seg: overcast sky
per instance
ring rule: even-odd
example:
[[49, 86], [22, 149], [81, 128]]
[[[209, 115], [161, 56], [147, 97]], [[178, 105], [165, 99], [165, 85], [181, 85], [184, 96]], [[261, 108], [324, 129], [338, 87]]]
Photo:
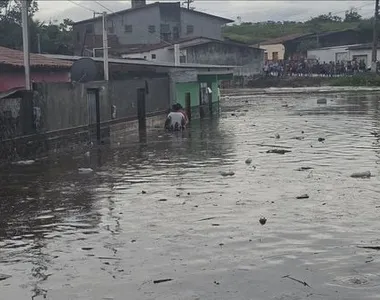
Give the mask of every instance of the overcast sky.
[[[351, 7], [355, 7], [363, 16], [368, 17], [373, 14], [375, 0], [355, 1], [293, 1], [257, 1], [253, 0], [239, 1], [234, 0], [230, 1], [215, 1], [196, 0], [193, 4], [197, 10], [237, 20], [239, 16], [243, 22], [255, 22], [271, 20], [276, 21], [288, 20], [303, 21], [308, 19], [313, 16], [330, 12], [343, 16], [345, 11]], [[76, 21], [93, 17], [93, 10], [99, 12], [106, 10], [94, 1], [74, 1], [77, 5], [69, 1], [53, 1], [39, 0], [39, 6], [40, 10], [36, 16], [38, 19], [46, 21], [62, 20], [64, 18], [69, 18]], [[130, 0], [110, 1], [98, 1], [110, 10], [115, 11], [125, 9], [130, 7]], [[88, 10], [79, 6], [80, 5], [88, 8]], [[157, 1], [146, 1], [149, 3]]]

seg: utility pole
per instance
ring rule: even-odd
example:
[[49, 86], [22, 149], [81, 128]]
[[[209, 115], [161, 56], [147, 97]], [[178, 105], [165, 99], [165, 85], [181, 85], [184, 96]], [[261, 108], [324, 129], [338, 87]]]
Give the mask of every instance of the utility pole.
[[38, 51], [39, 55], [41, 52], [41, 37], [39, 33], [37, 35]]
[[107, 28], [108, 30], [106, 15], [107, 17], [107, 13], [105, 12], [103, 12], [102, 17], [103, 15], [102, 21], [103, 19], [103, 52], [104, 70], [104, 79], [105, 81], [109, 81], [109, 71], [108, 52], [108, 33]]
[[375, 0], [375, 11], [373, 23], [373, 38], [372, 57], [371, 72], [376, 73], [377, 71], [377, 48], [378, 42], [377, 29], [377, 25], [379, 13], [379, 0]]
[[29, 38], [28, 17], [28, 1], [26, 0], [22, 0], [21, 3], [22, 7], [21, 8], [22, 20], [22, 24], [23, 46], [24, 62], [25, 78], [25, 89], [27, 90], [31, 90], [30, 69], [30, 61], [29, 42]]

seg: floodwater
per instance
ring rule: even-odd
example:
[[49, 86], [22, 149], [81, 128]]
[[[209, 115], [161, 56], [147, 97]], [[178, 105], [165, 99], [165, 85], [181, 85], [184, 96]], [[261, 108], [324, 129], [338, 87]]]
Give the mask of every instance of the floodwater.
[[[158, 130], [148, 133], [143, 142], [128, 142], [108, 148], [93, 149], [89, 156], [84, 154], [4, 167], [1, 172], [0, 207], [0, 273], [12, 276], [0, 281], [0, 299], [74, 299], [259, 299], [295, 300], [300, 299], [380, 299], [380, 251], [366, 248], [380, 246], [380, 196], [379, 176], [380, 146], [377, 134], [380, 130], [380, 93], [365, 91], [358, 93], [326, 93], [322, 95], [308, 93], [250, 94], [245, 91], [240, 96], [238, 92], [222, 101], [222, 118], [197, 122], [183, 135], [170, 135]], [[350, 178], [351, 173], [370, 170], [373, 177], [364, 179]], [[274, 149], [290, 150], [284, 155], [266, 152]], [[221, 172], [234, 171], [234, 176], [222, 176]], [[316, 104], [319, 98], [326, 98], [327, 104]], [[263, 216], [268, 220], [263, 226], [258, 222]], [[85, 169], [78, 173], [78, 168], [92, 168], [95, 172]], [[306, 193], [310, 198], [296, 199]], [[251, 164], [244, 163], [247, 158], [253, 159]]]

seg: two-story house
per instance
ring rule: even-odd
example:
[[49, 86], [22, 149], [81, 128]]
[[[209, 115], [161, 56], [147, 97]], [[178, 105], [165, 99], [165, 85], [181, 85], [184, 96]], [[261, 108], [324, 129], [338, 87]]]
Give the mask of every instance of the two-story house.
[[[228, 19], [181, 7], [180, 2], [170, 2], [146, 4], [144, 0], [132, 0], [132, 8], [120, 11], [107, 15], [107, 23], [109, 51], [111, 55], [118, 55], [133, 47], [135, 49], [141, 46], [158, 44], [164, 42], [172, 44], [179, 40], [195, 37], [204, 37], [218, 40], [222, 40], [222, 27], [233, 20]], [[73, 25], [74, 39], [74, 50], [76, 55], [91, 55], [94, 48], [102, 48], [102, 16], [77, 22]]]

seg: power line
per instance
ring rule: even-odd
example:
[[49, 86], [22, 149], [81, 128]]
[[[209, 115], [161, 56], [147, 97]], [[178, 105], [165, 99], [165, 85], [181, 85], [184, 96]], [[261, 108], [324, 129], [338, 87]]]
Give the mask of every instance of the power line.
[[78, 6], [94, 13], [100, 13], [83, 5], [75, 2], [72, 0], [66, 0]]
[[92, 1], [98, 4], [100, 6], [112, 13], [116, 13], [110, 9], [98, 1]]

